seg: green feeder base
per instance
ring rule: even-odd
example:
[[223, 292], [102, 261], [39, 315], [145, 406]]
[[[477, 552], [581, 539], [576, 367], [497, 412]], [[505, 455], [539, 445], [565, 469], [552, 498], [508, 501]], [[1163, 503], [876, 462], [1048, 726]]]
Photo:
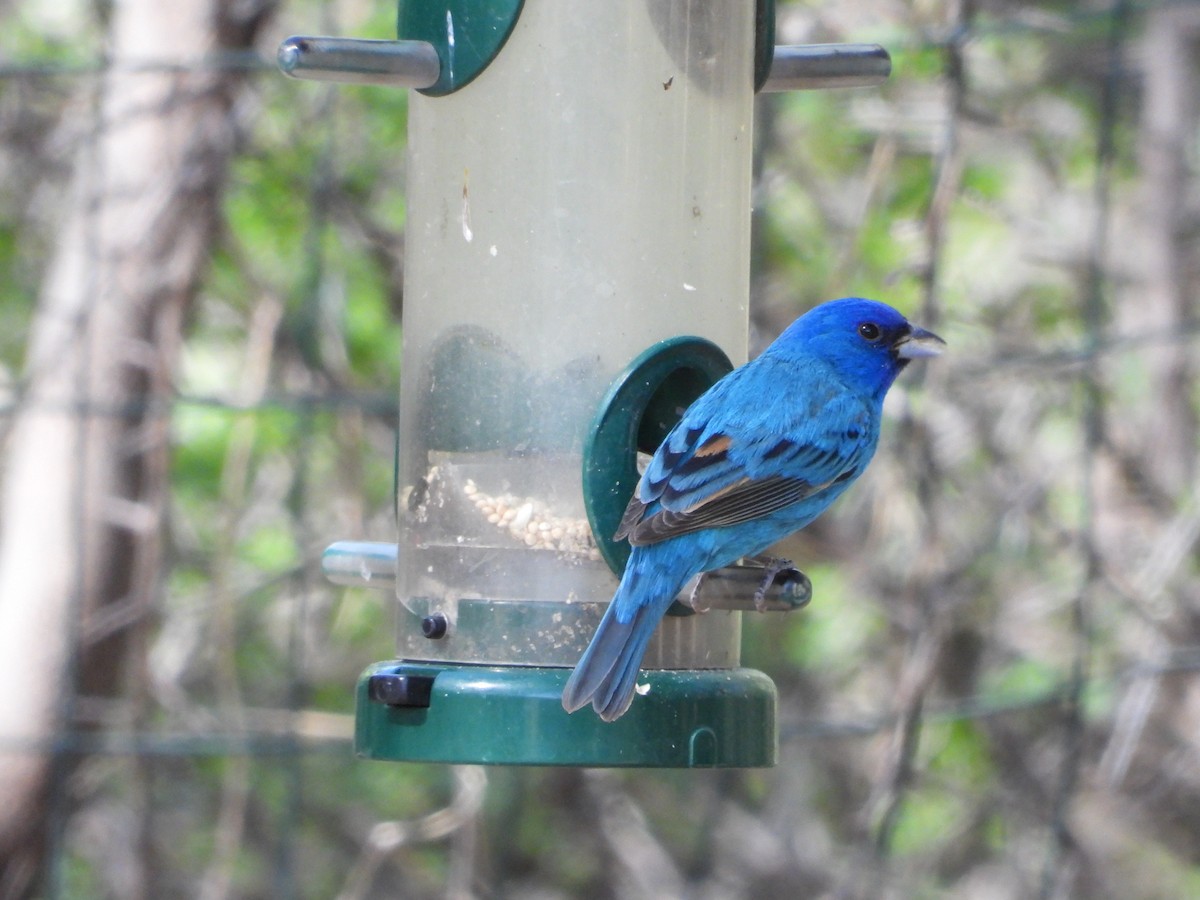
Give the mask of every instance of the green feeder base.
[[762, 672], [744, 668], [712, 670], [650, 670], [639, 677], [639, 689], [646, 689], [619, 720], [606, 724], [588, 707], [569, 715], [561, 708], [561, 695], [569, 669], [395, 661], [373, 664], [360, 677], [356, 693], [356, 753], [369, 759], [476, 764], [502, 764], [607, 767], [773, 767], [777, 754], [776, 691], [773, 682]]

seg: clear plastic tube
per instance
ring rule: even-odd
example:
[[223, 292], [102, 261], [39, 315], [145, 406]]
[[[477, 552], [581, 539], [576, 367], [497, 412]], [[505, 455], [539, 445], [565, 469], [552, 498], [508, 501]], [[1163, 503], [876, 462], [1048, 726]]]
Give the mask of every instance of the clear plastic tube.
[[717, 342], [736, 363], [745, 359], [749, 262], [754, 6], [738, 0], [680, 3], [596, 3], [591, 0], [527, 0], [513, 33], [499, 55], [476, 80], [448, 97], [411, 97], [399, 483], [398, 599], [419, 616], [435, 609], [453, 617], [460, 599], [603, 603], [616, 583], [589, 540], [580, 488], [581, 440], [610, 381], [640, 352], [658, 340], [689, 333]]

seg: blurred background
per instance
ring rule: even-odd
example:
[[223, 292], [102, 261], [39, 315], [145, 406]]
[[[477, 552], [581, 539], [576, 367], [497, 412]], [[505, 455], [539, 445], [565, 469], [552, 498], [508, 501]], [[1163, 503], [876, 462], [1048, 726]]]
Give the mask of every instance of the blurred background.
[[857, 487], [789, 550], [815, 583], [815, 601], [799, 614], [747, 618], [744, 658], [780, 686], [781, 763], [768, 771], [621, 771], [459, 767], [355, 761], [351, 748], [353, 684], [364, 665], [393, 655], [393, 607], [385, 594], [334, 589], [319, 577], [319, 552], [334, 539], [390, 540], [404, 233], [405, 91], [291, 82], [274, 69], [274, 48], [290, 33], [394, 38], [394, 4], [361, 0], [5, 0], [0, 14], [0, 897], [530, 897], [1162, 898], [1200, 895], [1200, 606], [1196, 366], [1200, 234], [1199, 3], [984, 0], [821, 0], [780, 4], [778, 43], [878, 41], [894, 55], [894, 75], [883, 89], [767, 95], [758, 99], [752, 354], [813, 303], [852, 293], [886, 300], [949, 341], [946, 357], [906, 372], [890, 399], [880, 455]]

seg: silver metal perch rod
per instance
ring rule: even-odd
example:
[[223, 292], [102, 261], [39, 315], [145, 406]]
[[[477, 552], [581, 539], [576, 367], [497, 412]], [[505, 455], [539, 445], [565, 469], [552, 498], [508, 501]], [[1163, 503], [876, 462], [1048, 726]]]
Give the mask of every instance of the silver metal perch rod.
[[871, 44], [820, 44], [816, 45], [775, 46], [772, 65], [762, 91], [767, 92], [872, 86], [882, 84], [891, 73], [891, 58], [882, 46]]
[[281, 43], [277, 56], [278, 63], [283, 72], [296, 78], [370, 85], [383, 85], [418, 89], [431, 87], [440, 78], [440, 63], [436, 50], [426, 41], [367, 40], [330, 37], [294, 36]]
[[[287, 75], [304, 79], [420, 89], [434, 85], [440, 77], [440, 63], [435, 47], [424, 41], [369, 40], [329, 37], [295, 36], [283, 41], [278, 51], [278, 65]], [[891, 58], [883, 47], [873, 44], [819, 44], [815, 45], [776, 46], [770, 71], [762, 90], [766, 92], [873, 86], [883, 83], [891, 73]]]

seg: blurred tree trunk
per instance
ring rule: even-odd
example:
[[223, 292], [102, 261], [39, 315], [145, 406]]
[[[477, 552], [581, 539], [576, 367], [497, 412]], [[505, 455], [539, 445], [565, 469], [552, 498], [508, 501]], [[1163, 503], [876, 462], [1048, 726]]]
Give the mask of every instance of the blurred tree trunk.
[[211, 53], [250, 46], [272, 0], [120, 0], [112, 7], [108, 39], [110, 67], [92, 88], [93, 127], [77, 152], [72, 188], [31, 331], [24, 391], [8, 437], [0, 504], [0, 735], [21, 749], [0, 756], [0, 897], [25, 894], [36, 877], [48, 834], [47, 811], [52, 787], [69, 769], [69, 755], [53, 756], [51, 742], [76, 725], [73, 696], [109, 692], [157, 593], [167, 472], [167, 401], [185, 310], [208, 257], [217, 219], [219, 194], [235, 138], [229, 112], [239, 73]]
[[1193, 346], [1181, 338], [1195, 319], [1194, 283], [1197, 276], [1193, 237], [1195, 218], [1192, 163], [1197, 122], [1195, 45], [1200, 34], [1200, 9], [1186, 5], [1166, 5], [1147, 12], [1142, 58], [1144, 70], [1138, 152], [1143, 181], [1141, 224], [1145, 244], [1143, 301], [1122, 312], [1132, 321], [1130, 333], [1152, 332], [1170, 337], [1143, 354], [1150, 372], [1149, 404], [1135, 434], [1149, 479], [1166, 497], [1179, 496], [1195, 477], [1197, 421], [1194, 404]]

